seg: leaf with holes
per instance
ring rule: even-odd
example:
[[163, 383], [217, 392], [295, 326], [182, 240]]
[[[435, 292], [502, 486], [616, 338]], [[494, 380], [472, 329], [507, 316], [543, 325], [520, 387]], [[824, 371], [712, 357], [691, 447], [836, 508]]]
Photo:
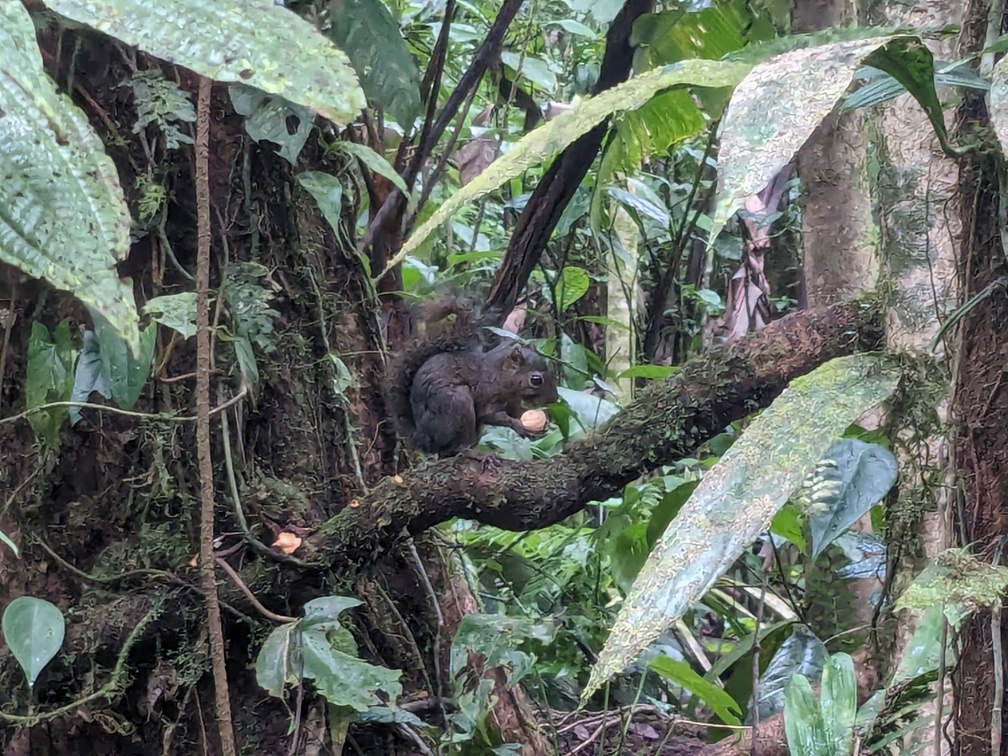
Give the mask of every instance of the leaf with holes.
[[298, 157], [311, 131], [314, 121], [314, 111], [291, 103], [281, 97], [267, 94], [251, 87], [235, 84], [227, 88], [235, 112], [244, 117], [245, 132], [256, 142], [268, 141], [279, 146], [278, 154], [296, 167]]
[[129, 249], [130, 218], [115, 166], [82, 112], [67, 97], [60, 95], [44, 71], [33, 21], [21, 2], [0, 2], [0, 146], [0, 260], [77, 297], [87, 305], [101, 312], [134, 348], [138, 342], [138, 317], [130, 282], [118, 278], [116, 263], [124, 259]]
[[136, 0], [46, 0], [46, 5], [53, 11], [171, 63], [183, 66], [215, 81], [244, 84], [304, 106], [342, 126], [354, 120], [367, 103], [347, 55], [332, 45], [311, 23], [271, 0], [163, 0], [153, 3]]
[[65, 620], [59, 609], [48, 601], [29, 596], [21, 596], [10, 602], [4, 611], [2, 619], [2, 629], [5, 642], [26, 675], [29, 687], [33, 687], [41, 671], [55, 656], [63, 642], [65, 630]]

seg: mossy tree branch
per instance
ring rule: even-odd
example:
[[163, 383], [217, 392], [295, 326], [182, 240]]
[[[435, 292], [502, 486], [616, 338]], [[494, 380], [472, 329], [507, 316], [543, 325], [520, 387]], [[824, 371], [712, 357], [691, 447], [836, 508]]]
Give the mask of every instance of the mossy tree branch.
[[563, 455], [527, 462], [494, 459], [489, 463], [463, 456], [442, 460], [414, 470], [400, 478], [387, 478], [354, 506], [344, 508], [323, 527], [314, 542], [316, 562], [350, 565], [370, 561], [404, 534], [414, 535], [457, 516], [509, 530], [524, 531], [550, 526], [574, 514], [593, 501], [609, 498], [645, 472], [688, 455], [731, 423], [772, 402], [793, 379], [836, 357], [879, 348], [882, 337], [881, 315], [871, 303], [859, 301], [795, 313], [729, 346], [690, 360], [671, 378], [651, 385], [599, 432], [569, 445]]

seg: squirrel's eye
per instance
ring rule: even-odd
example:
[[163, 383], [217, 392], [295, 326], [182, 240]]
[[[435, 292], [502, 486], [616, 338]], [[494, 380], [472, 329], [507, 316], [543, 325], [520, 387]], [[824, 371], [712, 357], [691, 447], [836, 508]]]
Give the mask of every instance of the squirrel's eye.
[[534, 387], [538, 387], [542, 385], [543, 381], [543, 376], [538, 373], [534, 373], [530, 375], [530, 384]]

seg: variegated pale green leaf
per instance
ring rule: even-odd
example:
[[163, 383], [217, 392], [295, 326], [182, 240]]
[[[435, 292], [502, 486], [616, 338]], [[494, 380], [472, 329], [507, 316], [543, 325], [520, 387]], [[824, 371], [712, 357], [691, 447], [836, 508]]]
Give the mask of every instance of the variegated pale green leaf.
[[101, 313], [134, 349], [138, 343], [138, 317], [130, 282], [119, 279], [114, 265], [128, 253], [130, 220], [115, 166], [81, 111], [66, 97], [58, 94], [52, 81], [44, 73], [33, 22], [21, 2], [1, 2], [0, 7], [0, 259], [33, 277], [47, 280], [56, 288], [74, 293], [80, 300]]
[[708, 238], [712, 240], [748, 197], [762, 190], [794, 156], [844, 94], [865, 57], [891, 40], [892, 35], [869, 39], [844, 41], [788, 51], [756, 65], [734, 91], [724, 121], [722, 142], [718, 157], [720, 169], [717, 206], [714, 217], [714, 227]]
[[775, 514], [792, 496], [838, 436], [864, 412], [885, 400], [894, 390], [899, 373], [878, 355], [858, 355], [836, 359], [791, 383], [781, 396], [748, 427], [743, 435], [710, 470], [654, 548], [625, 601], [581, 698], [585, 700], [605, 681], [620, 671], [699, 599], [768, 526]]
[[46, 0], [46, 4], [59, 14], [100, 31], [162, 59], [218, 81], [248, 85], [306, 107], [342, 126], [352, 121], [366, 103], [356, 75], [346, 55], [330, 43], [312, 24], [270, 0], [160, 0], [151, 3], [140, 0]]
[[733, 61], [687, 60], [645, 73], [583, 101], [573, 108], [529, 133], [472, 181], [454, 194], [425, 222], [419, 226], [387, 266], [385, 272], [401, 262], [422, 243], [437, 226], [453, 216], [461, 205], [479, 199], [529, 168], [549, 160], [615, 112], [635, 109], [647, 102], [658, 92], [679, 85], [693, 85], [705, 87], [727, 87], [736, 85], [752, 67], [752, 63]]
[[1008, 154], [1008, 58], [1002, 57], [1000, 61], [994, 66], [989, 96], [990, 104], [990, 116], [993, 127], [1004, 154]]

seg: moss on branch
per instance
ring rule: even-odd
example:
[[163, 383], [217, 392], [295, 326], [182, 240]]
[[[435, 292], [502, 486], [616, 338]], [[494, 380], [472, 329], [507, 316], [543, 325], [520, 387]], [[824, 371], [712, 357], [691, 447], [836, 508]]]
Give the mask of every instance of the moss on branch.
[[522, 531], [546, 527], [571, 516], [593, 501], [609, 498], [642, 474], [689, 454], [732, 422], [770, 404], [793, 379], [836, 357], [880, 348], [883, 324], [879, 309], [868, 301], [856, 301], [790, 315], [729, 346], [687, 361], [674, 376], [651, 385], [599, 432], [569, 445], [563, 454], [547, 459], [523, 462], [491, 458], [488, 462], [460, 455], [412, 470], [400, 478], [387, 478], [354, 506], [344, 508], [323, 527], [315, 538], [315, 562], [349, 566], [370, 562], [403, 535], [413, 535], [458, 516], [509, 530]]

